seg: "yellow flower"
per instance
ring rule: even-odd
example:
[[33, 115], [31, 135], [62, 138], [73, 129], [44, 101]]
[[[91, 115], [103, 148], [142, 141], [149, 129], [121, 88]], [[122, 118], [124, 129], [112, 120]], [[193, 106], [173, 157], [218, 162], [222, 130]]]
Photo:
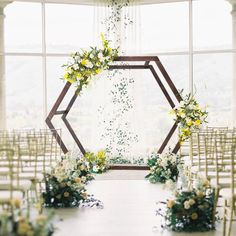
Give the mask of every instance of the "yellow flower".
[[72, 83], [76, 82], [76, 78], [74, 77], [72, 77], [74, 76], [67, 73], [64, 75], [64, 79], [69, 82]]
[[193, 123], [197, 126], [198, 126], [202, 123], [201, 122], [199, 119], [197, 120]]
[[197, 196], [197, 197], [201, 198], [205, 196], [204, 192], [200, 191], [198, 191], [196, 192]]
[[190, 205], [194, 205], [195, 204], [195, 200], [194, 199], [190, 199], [189, 202]]
[[81, 76], [81, 73], [77, 72], [76, 74], [77, 78], [81, 78], [82, 74]]
[[95, 72], [97, 74], [101, 73], [102, 71], [102, 69], [96, 69]]
[[99, 158], [105, 158], [106, 153], [104, 152], [106, 151], [101, 150], [103, 151], [98, 151], [97, 156]]
[[107, 50], [110, 55], [112, 51], [113, 50], [109, 47], [107, 47]]
[[84, 67], [85, 65], [86, 67], [87, 61], [86, 59], [82, 59], [81, 62], [81, 63]]
[[190, 126], [192, 125], [192, 120], [190, 118], [187, 122], [187, 125]]
[[205, 187], [209, 187], [210, 185], [210, 181], [209, 183], [208, 179], [205, 179], [203, 183], [204, 188]]
[[83, 192], [82, 195], [84, 199], [87, 199], [88, 195], [86, 192]]
[[25, 222], [26, 220], [26, 218], [22, 216], [21, 215], [18, 219], [19, 222]]
[[42, 225], [43, 224], [47, 221], [47, 217], [46, 216], [41, 214], [42, 215], [38, 215], [36, 219], [36, 221], [37, 223]]
[[63, 196], [64, 194], [64, 197], [69, 197], [70, 193], [69, 195], [69, 192], [64, 192]]
[[33, 230], [31, 230], [27, 232], [27, 236], [34, 236], [34, 234]]
[[198, 214], [196, 213], [192, 213], [191, 215], [191, 219], [195, 220], [198, 219]]
[[77, 183], [81, 183], [81, 178], [77, 178], [73, 180], [76, 182]]
[[173, 200], [168, 200], [167, 202], [167, 206], [168, 208], [172, 208], [175, 204], [175, 201]]
[[11, 201], [11, 205], [16, 208], [20, 208], [21, 204], [21, 201], [20, 200], [15, 198], [16, 199], [12, 199]]
[[22, 236], [26, 234], [27, 234], [27, 233], [30, 229], [30, 225], [28, 223], [24, 222], [19, 222], [17, 230], [17, 234], [20, 236]]
[[68, 79], [69, 75], [67, 72], [64, 76], [64, 79]]
[[173, 109], [169, 111], [170, 116], [171, 115], [174, 115], [175, 114], [175, 110]]

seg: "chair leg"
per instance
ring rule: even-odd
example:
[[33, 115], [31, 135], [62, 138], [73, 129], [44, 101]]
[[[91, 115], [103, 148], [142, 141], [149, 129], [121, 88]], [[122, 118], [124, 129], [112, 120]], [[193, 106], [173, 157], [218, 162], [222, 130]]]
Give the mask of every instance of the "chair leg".
[[226, 219], [227, 221], [226, 217], [227, 219], [226, 213], [227, 213], [226, 209], [227, 205], [227, 200], [224, 200], [224, 204], [223, 219], [223, 236], [226, 236]]
[[218, 204], [219, 196], [220, 189], [221, 188], [217, 187], [215, 189], [215, 208], [216, 208]]
[[227, 236], [230, 236], [232, 227], [232, 223], [234, 210], [234, 199], [232, 199], [234, 198], [230, 199], [230, 212], [229, 225], [228, 229]]

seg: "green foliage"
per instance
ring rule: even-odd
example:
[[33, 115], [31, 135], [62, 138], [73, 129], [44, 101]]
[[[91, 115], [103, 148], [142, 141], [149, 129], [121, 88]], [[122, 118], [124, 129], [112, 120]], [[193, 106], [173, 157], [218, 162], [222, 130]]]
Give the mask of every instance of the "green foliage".
[[52, 207], [56, 208], [61, 207], [76, 207], [80, 205], [87, 198], [87, 194], [83, 184], [81, 183], [81, 179], [79, 178], [74, 179], [69, 176], [61, 181], [58, 181], [58, 180], [55, 176], [51, 175], [46, 175], [46, 191], [42, 193], [42, 198], [43, 196], [45, 206], [48, 207]]

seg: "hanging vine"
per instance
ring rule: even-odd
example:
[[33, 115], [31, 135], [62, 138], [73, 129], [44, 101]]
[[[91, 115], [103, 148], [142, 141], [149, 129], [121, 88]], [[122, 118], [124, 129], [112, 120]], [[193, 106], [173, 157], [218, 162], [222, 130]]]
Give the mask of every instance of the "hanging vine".
[[[104, 127], [104, 131], [101, 137], [106, 143], [106, 147], [107, 153], [111, 155], [110, 162], [119, 164], [126, 163], [131, 163], [131, 161], [126, 158], [130, 151], [131, 144], [138, 141], [138, 136], [131, 129], [131, 122], [127, 121], [127, 116], [129, 116], [134, 106], [134, 102], [131, 92], [134, 81], [134, 78], [130, 75], [128, 75], [122, 71], [114, 70], [116, 71], [108, 71], [108, 77], [112, 82], [112, 87], [109, 93], [109, 98], [113, 105], [113, 110], [107, 111], [104, 107], [100, 107], [101, 114], [106, 114], [102, 124]], [[118, 1], [112, 0], [108, 0], [107, 3], [108, 10], [110, 14], [106, 17], [103, 23], [105, 27], [105, 34], [108, 39], [112, 38], [115, 42], [116, 46], [120, 46], [122, 40], [120, 33], [120, 28], [126, 29], [132, 26], [133, 22], [131, 18], [128, 13], [124, 13], [123, 8], [130, 6], [130, 0], [124, 0]], [[126, 40], [126, 38], [122, 39]]]

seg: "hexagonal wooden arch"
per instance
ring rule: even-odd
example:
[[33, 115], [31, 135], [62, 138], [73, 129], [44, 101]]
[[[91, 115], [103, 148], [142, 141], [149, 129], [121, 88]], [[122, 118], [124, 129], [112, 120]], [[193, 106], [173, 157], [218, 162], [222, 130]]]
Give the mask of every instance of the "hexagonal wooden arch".
[[[133, 64], [111, 65], [108, 70], [119, 69], [149, 69], [154, 77], [165, 97], [172, 108], [174, 108], [175, 104], [158, 75], [154, 67], [150, 63], [151, 61], [155, 63], [162, 74], [167, 83], [179, 103], [182, 99], [179, 93], [167, 72], [161, 62], [157, 56], [120, 56], [113, 61], [126, 62], [144, 62], [144, 64], [136, 65], [138, 64], [132, 65]], [[67, 82], [65, 85], [51, 110], [46, 119], [46, 123], [51, 130], [53, 134], [61, 148], [64, 153], [68, 153], [68, 150], [64, 143], [59, 134], [52, 123], [52, 119], [54, 115], [61, 115], [61, 117], [71, 135], [82, 153], [84, 155], [86, 152], [84, 148], [73, 129], [67, 119], [67, 116], [78, 96], [77, 90], [73, 95], [66, 109], [64, 110], [58, 110], [60, 105], [68, 91], [71, 86], [71, 82]], [[177, 128], [177, 123], [175, 122], [160, 147], [157, 153], [162, 153]], [[179, 141], [174, 148], [173, 151], [175, 153], [180, 149]]]

